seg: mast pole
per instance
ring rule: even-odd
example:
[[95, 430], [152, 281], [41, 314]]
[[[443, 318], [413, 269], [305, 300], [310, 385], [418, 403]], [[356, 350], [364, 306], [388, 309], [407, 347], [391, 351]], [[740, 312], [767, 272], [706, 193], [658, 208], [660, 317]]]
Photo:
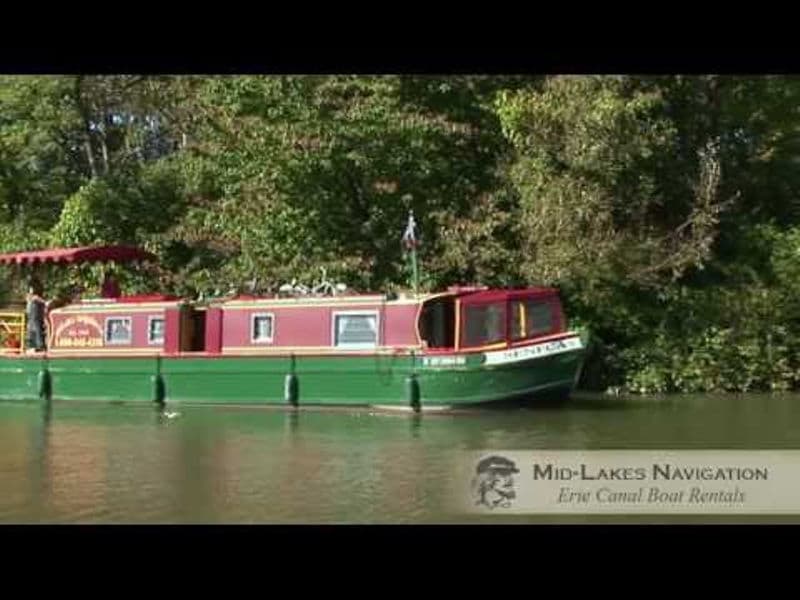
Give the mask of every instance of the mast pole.
[[412, 247], [411, 253], [412, 267], [413, 287], [415, 299], [418, 294], [418, 263], [416, 245]]
[[417, 249], [418, 243], [416, 232], [416, 223], [413, 214], [413, 210], [410, 210], [406, 229], [403, 236], [403, 240], [410, 255], [413, 293], [415, 298], [418, 296], [419, 280], [419, 273]]

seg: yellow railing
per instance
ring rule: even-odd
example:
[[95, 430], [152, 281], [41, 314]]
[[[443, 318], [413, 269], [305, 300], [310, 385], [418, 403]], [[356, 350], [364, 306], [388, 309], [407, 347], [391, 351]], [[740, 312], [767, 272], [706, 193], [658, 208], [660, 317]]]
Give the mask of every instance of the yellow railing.
[[24, 351], [25, 336], [26, 328], [26, 317], [24, 312], [0, 312], [0, 352], [20, 352]]

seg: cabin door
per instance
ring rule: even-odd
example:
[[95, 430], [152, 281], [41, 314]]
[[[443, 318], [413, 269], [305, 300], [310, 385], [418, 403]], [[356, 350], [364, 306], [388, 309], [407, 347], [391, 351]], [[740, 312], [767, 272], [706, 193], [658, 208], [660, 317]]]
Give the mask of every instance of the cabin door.
[[428, 348], [441, 350], [452, 349], [455, 344], [455, 301], [451, 296], [432, 300], [425, 303], [419, 321], [419, 330], [421, 338], [427, 343]]
[[198, 310], [187, 306], [183, 308], [181, 315], [181, 351], [186, 352], [196, 352], [203, 351], [205, 347], [205, 324], [206, 310]]
[[192, 310], [192, 316], [191, 314], [192, 325], [191, 351], [198, 352], [205, 350], [205, 341], [206, 310]]

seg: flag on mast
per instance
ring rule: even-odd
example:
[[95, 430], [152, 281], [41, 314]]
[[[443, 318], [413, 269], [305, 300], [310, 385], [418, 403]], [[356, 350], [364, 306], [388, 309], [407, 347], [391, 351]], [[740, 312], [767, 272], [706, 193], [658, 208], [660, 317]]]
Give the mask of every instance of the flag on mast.
[[410, 210], [407, 226], [403, 235], [402, 241], [408, 250], [418, 247], [418, 241], [416, 235], [416, 223], [413, 214], [413, 210]]
[[412, 276], [412, 283], [415, 296], [418, 294], [418, 273], [417, 254], [416, 250], [419, 243], [416, 233], [416, 223], [413, 214], [413, 210], [410, 210], [407, 226], [402, 238], [402, 242], [409, 254], [411, 264]]

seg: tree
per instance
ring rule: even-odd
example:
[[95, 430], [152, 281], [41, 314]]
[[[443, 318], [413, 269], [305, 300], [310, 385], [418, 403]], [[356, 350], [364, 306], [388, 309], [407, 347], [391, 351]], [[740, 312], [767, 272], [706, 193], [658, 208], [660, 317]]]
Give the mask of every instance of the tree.
[[[292, 276], [313, 277], [319, 264], [326, 264], [334, 275], [360, 287], [377, 288], [404, 279], [399, 239], [409, 208], [419, 216], [422, 236], [426, 241], [423, 252], [435, 257], [441, 249], [440, 234], [445, 212], [467, 219], [473, 203], [498, 185], [497, 160], [506, 145], [488, 100], [497, 88], [483, 78], [348, 77], [251, 77], [210, 79], [198, 93], [195, 114], [203, 115], [192, 136], [199, 141], [191, 151], [213, 162], [218, 195], [192, 211], [187, 221], [198, 238], [217, 241], [228, 250], [232, 275], [247, 279], [257, 273], [275, 282]], [[453, 269], [432, 259], [430, 277], [434, 283]], [[209, 217], [209, 211], [217, 212], [221, 206], [227, 218], [221, 221]]]

